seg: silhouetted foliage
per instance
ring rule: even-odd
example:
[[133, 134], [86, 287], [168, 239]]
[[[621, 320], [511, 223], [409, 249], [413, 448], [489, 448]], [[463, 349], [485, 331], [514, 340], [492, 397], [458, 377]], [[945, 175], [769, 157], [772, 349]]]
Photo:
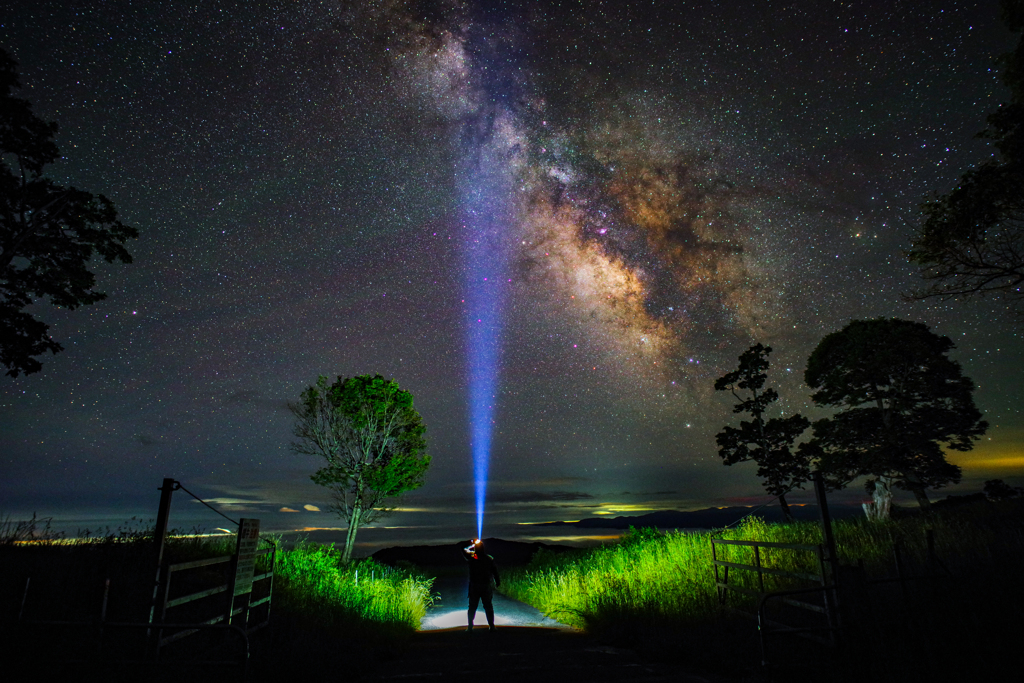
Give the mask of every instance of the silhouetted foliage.
[[60, 157], [54, 138], [58, 126], [34, 116], [29, 102], [12, 94], [20, 86], [14, 60], [0, 48], [0, 232], [0, 359], [10, 377], [37, 372], [42, 365], [35, 357], [48, 351], [55, 354], [64, 348], [47, 334], [48, 326], [24, 309], [38, 299], [48, 300], [55, 306], [71, 309], [101, 301], [106, 295], [95, 290], [95, 275], [85, 267], [95, 252], [109, 262], [131, 263], [132, 258], [124, 246], [126, 240], [139, 236], [136, 230], [119, 222], [113, 203], [105, 197], [58, 185], [43, 176], [43, 168]]
[[839, 407], [839, 413], [814, 423], [814, 436], [809, 445], [819, 460], [819, 468], [838, 486], [862, 475], [875, 475], [879, 480], [913, 492], [923, 507], [929, 505], [925, 489], [960, 481], [961, 468], [947, 461], [942, 448], [967, 452], [988, 427], [972, 399], [973, 383], [946, 354], [955, 347], [948, 337], [936, 335], [924, 324], [896, 319], [854, 320], [842, 330], [825, 336], [808, 359], [804, 382], [816, 392], [811, 397], [817, 405]]
[[[794, 521], [784, 496], [789, 490], [801, 487], [810, 477], [810, 460], [801, 452], [794, 452], [793, 443], [811, 425], [808, 419], [798, 414], [787, 417], [765, 419], [764, 415], [770, 405], [779, 399], [776, 389], [763, 388], [767, 378], [771, 348], [758, 343], [739, 355], [739, 368], [715, 381], [715, 390], [729, 390], [739, 402], [733, 407], [733, 413], [750, 413], [752, 421], [741, 421], [738, 428], [727, 426], [715, 437], [725, 466], [750, 460], [758, 463], [758, 476], [762, 477], [767, 492], [778, 497], [786, 520]], [[737, 390], [747, 392], [742, 396]]]
[[1024, 494], [1024, 488], [1011, 486], [1001, 479], [985, 480], [983, 491], [985, 496], [991, 500], [1005, 500], [1020, 497]]
[[381, 376], [364, 375], [348, 378], [339, 377], [329, 386], [326, 377], [320, 376], [315, 385], [306, 388], [297, 403], [288, 405], [296, 418], [293, 434], [299, 439], [291, 444], [294, 452], [322, 457], [327, 461], [310, 479], [331, 491], [334, 502], [331, 509], [348, 521], [348, 531], [342, 561], [349, 562], [359, 526], [369, 523], [391, 512], [385, 501], [420, 486], [432, 459], [426, 454], [425, 425], [413, 405], [413, 397], [393, 380], [386, 380]]
[[928, 285], [911, 296], [921, 299], [932, 297], [944, 299], [998, 293], [1006, 296], [1019, 306], [1024, 299], [1024, 129], [1024, 0], [1001, 0], [1001, 17], [1009, 30], [1023, 33], [1015, 50], [1001, 57], [1003, 82], [1011, 89], [1011, 99], [988, 117], [989, 127], [978, 136], [993, 140], [1001, 156], [964, 173], [958, 185], [949, 193], [926, 203], [923, 207], [923, 217], [908, 255], [910, 261], [920, 266]]

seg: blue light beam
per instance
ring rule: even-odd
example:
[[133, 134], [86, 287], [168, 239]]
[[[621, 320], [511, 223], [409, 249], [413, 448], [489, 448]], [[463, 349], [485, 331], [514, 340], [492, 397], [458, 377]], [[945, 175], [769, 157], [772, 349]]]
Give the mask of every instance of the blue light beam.
[[501, 3], [485, 2], [469, 13], [473, 20], [462, 37], [464, 51], [475, 72], [477, 107], [473, 114], [464, 118], [460, 131], [463, 163], [458, 182], [464, 227], [467, 340], [470, 434], [476, 498], [477, 537], [482, 539], [492, 441], [499, 394], [504, 307], [509, 289], [509, 263], [517, 230], [515, 192], [519, 161], [524, 144], [515, 110], [524, 102], [524, 51], [516, 42], [517, 31], [511, 30], [513, 17]]
[[511, 187], [508, 166], [492, 156], [493, 149], [485, 149], [477, 158], [477, 162], [466, 177], [467, 183], [462, 192], [465, 228], [467, 353], [469, 388], [469, 428], [475, 487], [477, 538], [482, 538], [491, 446], [497, 399], [499, 391], [501, 342], [503, 326], [502, 313], [508, 287], [508, 250], [507, 239], [511, 218], [509, 210]]

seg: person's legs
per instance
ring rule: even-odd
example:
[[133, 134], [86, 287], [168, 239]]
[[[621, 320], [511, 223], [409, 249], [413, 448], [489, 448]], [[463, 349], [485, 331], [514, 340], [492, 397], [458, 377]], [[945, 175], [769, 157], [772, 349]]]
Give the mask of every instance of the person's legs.
[[492, 630], [494, 627], [494, 613], [492, 601], [492, 591], [483, 591], [481, 596], [488, 624]]
[[[474, 624], [475, 614], [481, 597], [471, 586], [469, 592], [468, 615], [468, 626], [467, 630], [472, 630]], [[485, 610], [486, 608], [486, 603], [485, 604]]]

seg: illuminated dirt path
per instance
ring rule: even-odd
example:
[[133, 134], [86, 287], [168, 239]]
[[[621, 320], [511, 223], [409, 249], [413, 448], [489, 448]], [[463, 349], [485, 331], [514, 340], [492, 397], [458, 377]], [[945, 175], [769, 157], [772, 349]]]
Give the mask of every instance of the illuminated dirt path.
[[[435, 580], [433, 591], [436, 597], [434, 603], [423, 620], [420, 627], [422, 631], [440, 630], [460, 627], [464, 629], [467, 624], [467, 611], [468, 577], [441, 577]], [[495, 623], [499, 626], [522, 626], [559, 628], [568, 629], [569, 627], [547, 617], [530, 605], [495, 593], [493, 601], [495, 612]], [[487, 625], [482, 605], [478, 607], [475, 623], [476, 627], [486, 629]]]
[[694, 674], [674, 665], [644, 661], [633, 651], [603, 645], [593, 638], [548, 618], [531, 606], [496, 594], [494, 602], [497, 631], [489, 632], [482, 608], [478, 609], [474, 631], [466, 633], [466, 579], [447, 577], [436, 581], [434, 590], [440, 597], [423, 621], [421, 631], [414, 636], [408, 650], [398, 658], [381, 666], [375, 674], [362, 680], [405, 682], [429, 681], [520, 682], [528, 683], [550, 681], [569, 683], [577, 681], [614, 682], [630, 681], [692, 683], [732, 683], [733, 679], [713, 678]]

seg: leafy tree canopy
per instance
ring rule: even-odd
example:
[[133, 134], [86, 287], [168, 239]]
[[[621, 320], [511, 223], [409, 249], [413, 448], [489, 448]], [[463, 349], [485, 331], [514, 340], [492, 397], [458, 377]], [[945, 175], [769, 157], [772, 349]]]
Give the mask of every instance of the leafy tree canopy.
[[908, 253], [909, 260], [921, 267], [927, 286], [911, 296], [922, 299], [932, 297], [946, 299], [996, 293], [1004, 295], [1019, 306], [1024, 300], [1024, 183], [1024, 0], [1001, 0], [1001, 18], [1009, 29], [1022, 34], [1015, 51], [1001, 57], [1003, 83], [1010, 89], [1011, 99], [988, 117], [989, 127], [979, 135], [992, 140], [1001, 156], [966, 172], [951, 192], [926, 203], [922, 210], [923, 217]]
[[39, 371], [42, 364], [35, 357], [48, 351], [55, 354], [64, 348], [47, 334], [48, 326], [25, 310], [36, 299], [48, 300], [55, 306], [71, 309], [101, 301], [107, 295], [94, 289], [96, 276], [85, 266], [95, 253], [106, 261], [130, 263], [132, 259], [123, 243], [138, 236], [137, 230], [118, 221], [114, 204], [104, 196], [60, 186], [43, 176], [43, 168], [60, 157], [54, 138], [58, 126], [34, 116], [28, 101], [14, 96], [13, 91], [20, 87], [13, 59], [0, 48], [0, 222], [0, 360], [11, 377]]
[[331, 491], [333, 503], [330, 509], [349, 522], [343, 561], [350, 560], [358, 528], [394, 511], [386, 502], [420, 486], [432, 459], [426, 453], [425, 425], [414, 406], [412, 394], [400, 388], [396, 381], [384, 379], [381, 375], [363, 375], [349, 378], [338, 377], [331, 385], [324, 375], [303, 391], [299, 401], [289, 406], [296, 418], [293, 434], [298, 438], [292, 445], [293, 452], [321, 457], [326, 462], [310, 479]]
[[936, 335], [924, 324], [894, 318], [853, 321], [842, 330], [825, 336], [808, 359], [804, 382], [815, 391], [811, 397], [817, 405], [840, 408], [834, 416], [815, 422], [811, 445], [819, 459], [819, 467], [835, 482], [844, 483], [864, 474], [891, 479], [896, 486], [914, 492], [922, 506], [928, 503], [925, 489], [960, 481], [960, 468], [946, 460], [943, 448], [966, 452], [988, 428], [973, 400], [973, 383], [946, 354], [955, 347], [948, 337]]
[[737, 400], [732, 413], [749, 413], [753, 420], [740, 422], [739, 427], [726, 426], [716, 437], [723, 463], [728, 465], [751, 460], [758, 464], [758, 476], [762, 478], [767, 492], [778, 497], [785, 517], [789, 522], [793, 519], [784, 495], [792, 489], [799, 487], [810, 478], [810, 462], [803, 452], [794, 452], [793, 444], [811, 423], [800, 414], [765, 419], [764, 413], [780, 397], [774, 388], [764, 389], [769, 365], [768, 356], [773, 350], [758, 343], [740, 355], [738, 368], [715, 381], [715, 390], [730, 391]]

